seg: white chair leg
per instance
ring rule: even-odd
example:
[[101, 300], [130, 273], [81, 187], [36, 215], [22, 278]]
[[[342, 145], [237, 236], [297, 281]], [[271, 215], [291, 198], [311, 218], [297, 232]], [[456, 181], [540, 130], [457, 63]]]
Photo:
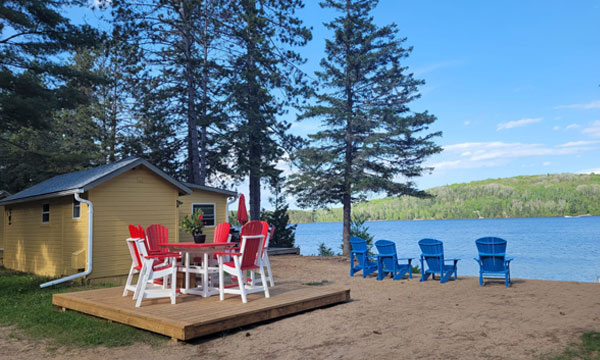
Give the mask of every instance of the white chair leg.
[[223, 256], [219, 255], [218, 257], [219, 267], [219, 289], [220, 301], [224, 300], [224, 277], [223, 260]]
[[270, 294], [268, 289], [268, 285], [266, 281], [266, 277], [265, 275], [264, 268], [261, 263], [260, 270], [261, 279], [263, 288], [264, 289], [265, 297], [268, 298], [270, 297]]
[[152, 271], [150, 270], [145, 271], [145, 272], [143, 281], [138, 282], [139, 285], [141, 282], [141, 287], [139, 293], [137, 294], [136, 307], [140, 307], [145, 294], [146, 289], [148, 280], [149, 278], [149, 273]]
[[246, 295], [245, 286], [246, 278], [244, 273], [241, 269], [241, 260], [239, 256], [233, 256], [234, 260], [234, 263], [237, 270], [237, 276], [238, 284], [243, 303], [247, 303], [247, 299]]
[[272, 288], [274, 285], [274, 281], [270, 264], [270, 261], [268, 256], [267, 251], [264, 252], [263, 261], [263, 265], [267, 268], [268, 272], [268, 276], [270, 285]]
[[128, 294], [128, 287], [132, 285], [131, 284], [133, 277], [135, 269], [134, 270], [134, 265], [132, 264], [125, 286], [124, 293], [123, 291], [123, 296], [127, 296]]
[[135, 291], [134, 290], [133, 300], [137, 300], [138, 297], [142, 289], [142, 285], [146, 283], [148, 280], [147, 276], [147, 271], [146, 266], [143, 266], [138, 275], [138, 280]]
[[171, 304], [176, 304], [177, 288], [177, 284], [176, 279], [177, 269], [176, 264], [172, 264], [173, 268], [171, 279]]

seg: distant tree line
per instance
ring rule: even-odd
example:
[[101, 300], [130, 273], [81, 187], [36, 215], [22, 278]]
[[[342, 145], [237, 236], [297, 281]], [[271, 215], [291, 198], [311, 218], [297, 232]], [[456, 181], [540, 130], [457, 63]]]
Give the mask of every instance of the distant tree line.
[[[425, 199], [404, 196], [373, 200], [360, 203], [355, 206], [355, 213], [369, 220], [463, 219], [474, 218], [503, 218], [567, 216], [592, 215], [600, 215], [600, 175], [592, 174], [551, 174], [536, 176], [523, 176], [500, 179], [495, 179], [438, 187], [427, 190], [433, 197]], [[295, 223], [320, 222], [340, 222], [342, 218], [342, 209], [337, 209], [312, 211], [290, 210], [290, 222]]]

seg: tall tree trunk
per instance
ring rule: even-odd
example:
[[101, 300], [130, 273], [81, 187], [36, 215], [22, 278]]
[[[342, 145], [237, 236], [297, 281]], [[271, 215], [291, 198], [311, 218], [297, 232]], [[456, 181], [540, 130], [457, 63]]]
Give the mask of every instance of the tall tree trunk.
[[[345, 74], [346, 78], [345, 80], [346, 106], [346, 129], [344, 141], [345, 141], [344, 177], [343, 210], [343, 255], [348, 256], [350, 253], [350, 245], [351, 205], [351, 198], [352, 194], [351, 181], [352, 172], [353, 152], [352, 144], [353, 140], [352, 126], [353, 116], [353, 95], [351, 81], [351, 74], [350, 61], [346, 60]], [[350, 20], [350, 1], [346, 0], [346, 8], [348, 20]], [[346, 56], [348, 60], [352, 52], [348, 43], [346, 49]], [[346, 33], [349, 33], [349, 27], [346, 25]], [[350, 34], [346, 34], [347, 38], [350, 38]]]
[[200, 184], [200, 179], [198, 139], [197, 120], [197, 115], [195, 109], [196, 101], [192, 61], [192, 45], [193, 43], [191, 31], [190, 16], [186, 11], [183, 0], [180, 3], [180, 14], [183, 25], [182, 35], [184, 42], [185, 70], [185, 74], [187, 105], [188, 146], [188, 161], [189, 167], [188, 181], [195, 184]]
[[260, 111], [260, 105], [256, 96], [259, 86], [256, 80], [257, 69], [255, 63], [255, 41], [254, 37], [256, 24], [256, 6], [254, 0], [249, 0], [247, 4], [246, 12], [249, 16], [247, 28], [247, 56], [246, 70], [247, 92], [247, 113], [245, 114], [248, 121], [248, 126], [250, 130], [249, 135], [249, 175], [250, 220], [260, 220], [261, 200], [260, 193], [262, 151], [261, 140], [259, 135], [261, 123], [260, 118], [262, 115]]
[[200, 178], [198, 184], [205, 185], [207, 173], [207, 151], [206, 146], [207, 146], [208, 102], [209, 101], [207, 84], [208, 82], [208, 48], [209, 44], [208, 33], [208, 16], [209, 18], [208, 7], [211, 5], [209, 1], [205, 1], [205, 8], [203, 12], [204, 19], [203, 24], [203, 36], [202, 40], [203, 52], [202, 88], [202, 109], [201, 134], [199, 146], [200, 151], [199, 156], [200, 161], [199, 176]]

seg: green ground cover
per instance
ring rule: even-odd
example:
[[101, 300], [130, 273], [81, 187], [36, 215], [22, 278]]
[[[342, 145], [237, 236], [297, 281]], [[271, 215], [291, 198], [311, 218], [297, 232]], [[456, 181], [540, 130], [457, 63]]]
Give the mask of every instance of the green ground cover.
[[37, 339], [48, 339], [50, 347], [67, 346], [89, 346], [102, 345], [110, 347], [127, 345], [139, 342], [158, 345], [166, 341], [164, 337], [128, 326], [100, 319], [73, 311], [61, 312], [52, 306], [52, 294], [66, 292], [95, 289], [103, 286], [87, 286], [74, 284], [53, 286], [49, 288], [42, 289], [38, 286], [49, 279], [42, 277], [8, 270], [0, 266], [0, 326], [15, 326], [15, 331], [10, 335], [16, 337], [25, 337]]

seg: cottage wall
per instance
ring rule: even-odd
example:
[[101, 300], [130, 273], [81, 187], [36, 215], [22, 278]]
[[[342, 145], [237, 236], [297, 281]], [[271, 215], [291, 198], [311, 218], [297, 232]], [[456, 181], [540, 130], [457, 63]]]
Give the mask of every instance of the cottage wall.
[[[215, 226], [205, 226], [203, 232], [206, 236], [206, 242], [213, 242], [214, 229], [217, 224], [227, 221], [227, 203], [228, 195], [219, 193], [196, 189], [192, 189], [193, 193], [192, 194], [179, 197], [180, 204], [178, 208], [179, 216], [179, 222], [185, 216], [192, 213], [192, 207], [194, 203], [211, 204], [215, 204]], [[179, 237], [181, 242], [189, 242], [193, 241], [192, 235], [179, 229]]]
[[178, 189], [155, 173], [142, 166], [138, 166], [90, 190], [90, 199], [94, 206], [94, 221], [93, 270], [89, 278], [104, 278], [127, 275], [131, 265], [131, 260], [125, 240], [129, 237], [128, 224], [139, 224], [146, 228], [152, 224], [162, 224], [169, 229], [169, 242], [177, 242], [179, 238], [178, 227], [178, 217], [176, 205], [178, 197]]
[[[77, 272], [80, 261], [73, 262], [73, 254], [85, 249], [87, 237], [82, 236], [87, 233], [87, 207], [82, 205], [80, 219], [73, 219], [73, 195], [62, 197], [5, 206], [11, 215], [11, 221], [9, 225], [7, 212], [3, 212], [4, 234], [4, 264], [6, 268], [53, 277], [72, 274]], [[45, 225], [42, 221], [42, 204], [50, 204], [50, 221]], [[81, 255], [77, 259], [81, 259]]]

